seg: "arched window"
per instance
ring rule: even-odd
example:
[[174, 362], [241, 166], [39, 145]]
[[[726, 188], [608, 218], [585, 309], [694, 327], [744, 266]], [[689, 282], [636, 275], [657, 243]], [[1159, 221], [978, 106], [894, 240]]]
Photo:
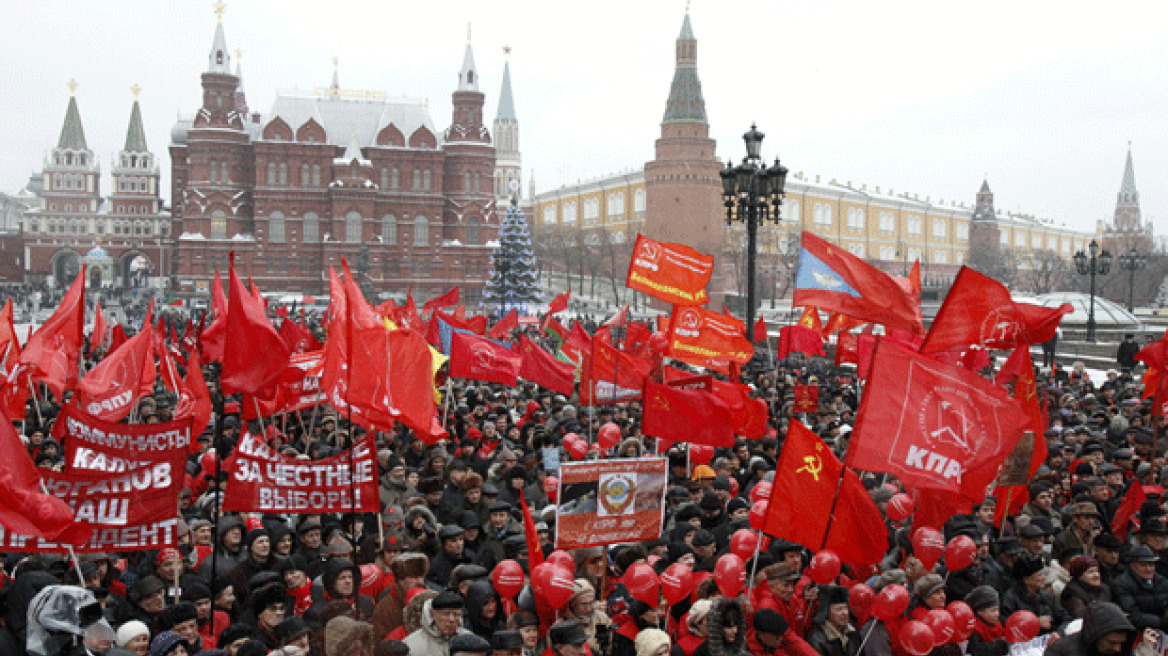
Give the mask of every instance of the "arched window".
[[352, 211], [347, 214], [345, 218], [345, 237], [347, 242], [352, 243], [360, 243], [362, 235], [362, 217], [358, 212]]
[[421, 171], [418, 169], [413, 169], [413, 179], [412, 190], [417, 191], [421, 190]]
[[227, 239], [227, 218], [225, 212], [221, 210], [214, 210], [211, 216], [211, 239]]
[[431, 191], [431, 172], [428, 168], [423, 171], [423, 191]]
[[284, 243], [286, 239], [285, 234], [286, 219], [284, 214], [278, 210], [269, 214], [269, 234], [268, 241], [271, 243]]
[[391, 187], [394, 191], [399, 190], [400, 186], [400, 173], [398, 168], [394, 167], [392, 170]]
[[386, 214], [382, 220], [382, 239], [385, 244], [393, 245], [397, 245], [397, 218], [392, 214]]
[[319, 218], [317, 214], [312, 212], [308, 212], [303, 216], [302, 223], [302, 243], [315, 243], [319, 241]]
[[319, 164], [313, 165], [312, 180], [312, 186], [315, 188], [321, 188], [321, 168]]
[[311, 180], [310, 179], [310, 169], [308, 163], [303, 163], [301, 167], [300, 180], [302, 188], [306, 188], [310, 187]]
[[276, 166], [276, 162], [269, 162], [267, 166], [267, 186], [275, 186], [277, 182]]
[[279, 185], [283, 187], [287, 186], [288, 182], [288, 174], [287, 165], [284, 161], [279, 164]]
[[380, 186], [383, 191], [389, 189], [389, 173], [387, 168], [383, 167], [381, 170], [380, 181]]
[[481, 241], [481, 226], [477, 219], [468, 219], [466, 227], [466, 245], [479, 245]]
[[429, 228], [429, 220], [423, 215], [418, 215], [414, 220], [414, 246], [428, 246]]

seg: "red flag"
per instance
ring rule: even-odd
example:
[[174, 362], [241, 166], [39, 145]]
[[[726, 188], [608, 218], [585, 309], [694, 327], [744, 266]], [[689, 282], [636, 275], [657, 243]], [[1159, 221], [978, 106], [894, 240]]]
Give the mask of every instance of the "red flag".
[[838, 335], [837, 340], [834, 363], [837, 366], [843, 363], [859, 363], [858, 343], [858, 339], [856, 335], [850, 332], [842, 332]]
[[781, 360], [793, 352], [797, 352], [812, 356], [824, 357], [826, 355], [823, 348], [823, 339], [819, 331], [796, 324], [796, 325], [783, 326], [780, 330], [778, 357]]
[[1113, 533], [1122, 540], [1126, 540], [1131, 520], [1138, 515], [1141, 506], [1147, 498], [1142, 486], [1139, 481], [1135, 480], [1131, 484], [1121, 503], [1117, 509], [1110, 526]]
[[30, 379], [45, 383], [58, 399], [62, 398], [66, 388], [76, 380], [78, 360], [84, 340], [84, 289], [86, 269], [85, 264], [51, 317], [29, 338], [20, 358], [20, 362], [28, 366]]
[[[1028, 346], [1018, 346], [995, 377], [995, 383], [1001, 386], [1013, 385], [1013, 398], [1019, 401], [1026, 418], [1025, 429], [1033, 431], [1036, 438], [1030, 444], [1028, 440], [1020, 440], [1018, 449], [1030, 449], [1029, 464], [1026, 474], [1026, 482], [1032, 478], [1047, 458], [1048, 450], [1044, 435], [1046, 428], [1046, 416], [1038, 396], [1032, 360]], [[995, 526], [1007, 515], [1016, 513], [1029, 498], [1027, 485], [1020, 482], [1014, 485], [1001, 485], [995, 488], [993, 493], [998, 502], [995, 508]], [[1022, 457], [1028, 454], [1020, 453]]]
[[143, 392], [142, 388], [149, 371], [149, 385], [154, 381], [153, 336], [152, 331], [141, 331], [116, 350], [108, 355], [79, 381], [76, 392], [76, 402], [79, 408], [91, 415], [110, 422], [117, 422], [128, 415]]
[[759, 341], [766, 341], [768, 337], [767, 327], [764, 319], [760, 316], [757, 320], [753, 328], [752, 341], [758, 342]]
[[[893, 276], [894, 279], [911, 299], [916, 312], [916, 320], [919, 325], [923, 327], [923, 317], [920, 302], [921, 292], [920, 259], [914, 261], [913, 265], [908, 276], [906, 277]], [[913, 334], [924, 334], [923, 328]]]
[[821, 333], [825, 339], [831, 335], [837, 333], [845, 333], [865, 323], [840, 313], [832, 313], [827, 322], [822, 328]]
[[747, 336], [744, 325], [741, 321], [695, 306], [686, 307], [674, 305], [670, 321], [669, 344], [671, 357], [689, 363], [727, 371], [729, 362], [747, 363], [753, 355], [754, 348]]
[[602, 324], [602, 326], [611, 326], [616, 325], [623, 326], [628, 323], [629, 306], [627, 303], [622, 306], [620, 310]]
[[971, 515], [973, 507], [973, 502], [961, 496], [934, 489], [923, 489], [909, 488], [910, 494], [914, 501], [915, 510], [912, 519], [912, 527], [927, 526], [941, 530], [948, 519], [958, 515]]
[[615, 348], [594, 336], [591, 341], [591, 349], [585, 353], [581, 370], [580, 389], [581, 403], [585, 405], [598, 405], [622, 402], [641, 397], [645, 380], [652, 368], [651, 363], [628, 354]]
[[423, 311], [430, 311], [434, 309], [439, 309], [460, 304], [460, 288], [456, 286], [448, 292], [430, 300], [423, 304]]
[[212, 304], [214, 319], [212, 323], [203, 330], [200, 336], [203, 363], [209, 363], [215, 361], [222, 361], [228, 308], [228, 302], [223, 287], [219, 271], [216, 270], [211, 284]]
[[734, 447], [735, 439], [733, 431], [734, 421], [729, 406], [713, 393], [699, 390], [690, 390], [666, 386], [646, 377], [644, 387], [643, 432], [648, 435], [696, 444], [704, 444], [720, 448]]
[[543, 319], [540, 326], [540, 330], [546, 335], [553, 333], [558, 336], [560, 340], [567, 340], [570, 331], [566, 328], [551, 315], [547, 314]]
[[0, 365], [6, 370], [19, 359], [21, 351], [19, 340], [14, 328], [12, 299], [9, 298], [0, 312], [0, 352], [3, 356], [0, 360]]
[[549, 304], [547, 312], [548, 315], [554, 315], [566, 309], [567, 307], [570, 296], [570, 289], [556, 296]]
[[1073, 311], [1072, 305], [1065, 303], [1058, 308], [1049, 308], [1038, 305], [1013, 301], [1007, 288], [1000, 283], [964, 265], [959, 272], [921, 347], [921, 353], [958, 350], [974, 344], [993, 349], [1010, 349], [1019, 346], [1048, 341], [1055, 333], [1063, 316]]
[[198, 351], [198, 342], [196, 330], [192, 319], [188, 318], [185, 330], [181, 342], [182, 346], [188, 354]]
[[452, 334], [450, 360], [450, 377], [471, 379], [498, 383], [509, 386], [516, 386], [522, 360], [519, 356], [491, 341], [461, 332], [456, 331]]
[[480, 315], [465, 318], [465, 324], [470, 331], [479, 336], [485, 336], [487, 332], [487, 325], [488, 321], [486, 316]]
[[172, 307], [181, 307], [183, 306], [183, 302], [181, 299], [177, 299], [168, 304]]
[[575, 385], [575, 369], [571, 364], [560, 361], [540, 347], [525, 335], [521, 335], [519, 342], [519, 353], [521, 357], [521, 366], [519, 372], [519, 376], [550, 390], [569, 396], [573, 393]]
[[1137, 361], [1145, 364], [1149, 367], [1144, 375], [1142, 398], [1153, 397], [1153, 413], [1159, 416], [1168, 416], [1165, 410], [1168, 405], [1168, 376], [1164, 375], [1164, 371], [1168, 369], [1168, 330], [1165, 337], [1149, 344], [1139, 351], [1135, 357]]
[[110, 338], [109, 343], [107, 346], [107, 353], [116, 351], [121, 345], [128, 341], [128, 337], [126, 334], [124, 329], [120, 323], [115, 323], [110, 330]]
[[490, 329], [488, 336], [494, 339], [504, 339], [508, 337], [512, 331], [519, 327], [519, 318], [518, 309], [514, 308]]
[[[96, 353], [104, 341], [108, 329], [100, 299], [95, 306], [95, 321], [93, 330], [90, 336], [90, 353]], [[4, 311], [11, 321], [11, 299], [9, 299]]]
[[225, 338], [221, 377], [221, 383], [226, 393], [239, 392], [255, 395], [270, 387], [283, 370], [291, 353], [267, 318], [263, 304], [246, 290], [234, 269], [234, 255], [232, 251], [230, 269], [230, 295], [225, 332]]
[[832, 312], [839, 312], [861, 320], [905, 329], [915, 333], [923, 331], [919, 317], [919, 306], [891, 276], [848, 252], [805, 230], [802, 234], [802, 247], [796, 277], [796, 287], [792, 302], [794, 306], [812, 306]]
[[292, 320], [284, 319], [279, 330], [280, 336], [288, 347], [291, 353], [302, 353], [320, 350], [324, 348], [312, 333]]
[[796, 385], [792, 387], [793, 397], [793, 405], [791, 411], [793, 413], [817, 413], [819, 409], [819, 389], [817, 385]]
[[896, 476], [908, 487], [938, 489], [979, 502], [1008, 454], [1013, 450], [1021, 434], [1026, 418], [1018, 402], [990, 382], [962, 368], [938, 362], [882, 339], [876, 347], [869, 381], [859, 409], [846, 460], [848, 465], [862, 470], [888, 473]]
[[702, 254], [686, 245], [657, 241], [638, 233], [627, 273], [626, 286], [631, 289], [643, 292], [669, 303], [681, 305], [699, 305], [710, 301], [706, 288], [714, 271], [714, 257]]
[[764, 400], [752, 397], [750, 388], [742, 384], [731, 382], [725, 382], [713, 380], [713, 393], [721, 399], [729, 407], [733, 417], [733, 430], [735, 434], [751, 439], [760, 439], [767, 433], [767, 423], [769, 416], [769, 408]]
[[[808, 306], [804, 310], [800, 318], [797, 322], [797, 325], [807, 328], [822, 332], [824, 328], [821, 322], [818, 309], [812, 306]], [[831, 315], [834, 317], [839, 315]]]
[[[74, 513], [65, 501], [53, 495], [42, 493], [40, 475], [15, 431], [12, 424], [6, 416], [0, 416], [0, 524], [8, 531], [19, 534], [32, 535], [51, 541], [56, 540], [73, 527], [75, 518]], [[88, 541], [90, 531], [84, 531], [85, 535], [72, 535], [78, 531], [70, 531], [71, 541], [76, 547]]]
[[[213, 406], [206, 383], [204, 379], [197, 354], [193, 352], [188, 357], [186, 365], [186, 375], [182, 387], [178, 392], [178, 398], [173, 415], [175, 419], [192, 416], [192, 429], [196, 434], [206, 429], [213, 411]], [[193, 442], [192, 446], [197, 448], [197, 442]]]
[[566, 340], [560, 347], [562, 353], [571, 359], [579, 363], [585, 353], [591, 352], [592, 337], [583, 326], [581, 322], [577, 320], [574, 323], [571, 331]]
[[523, 512], [524, 526], [528, 555], [528, 571], [532, 571], [539, 565], [544, 563], [544, 557], [531, 513], [524, 494], [520, 489], [520, 500]]
[[799, 422], [791, 420], [776, 470], [771, 494], [762, 530], [765, 534], [795, 542], [815, 552], [825, 548], [835, 552], [843, 562], [856, 565], [879, 563], [888, 547], [883, 539], [887, 532], [881, 514], [855, 473], [846, 469], [821, 439]]

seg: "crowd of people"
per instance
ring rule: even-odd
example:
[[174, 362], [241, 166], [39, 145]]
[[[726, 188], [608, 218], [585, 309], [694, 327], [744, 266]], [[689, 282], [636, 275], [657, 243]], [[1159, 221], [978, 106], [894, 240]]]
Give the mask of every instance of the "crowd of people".
[[[380, 514], [298, 515], [222, 513], [226, 474], [219, 466], [248, 427], [232, 398], [219, 395], [214, 365], [204, 371], [219, 416], [199, 435], [178, 505], [181, 521], [177, 548], [124, 553], [6, 554], [0, 598], [0, 656], [703, 656], [902, 656], [909, 653], [899, 636], [904, 623], [962, 599], [977, 618], [967, 642], [935, 645], [935, 656], [1006, 656], [1010, 651], [1002, 622], [1017, 610], [1033, 611], [1054, 656], [1116, 656], [1154, 647], [1151, 630], [1168, 629], [1168, 532], [1161, 486], [1165, 445], [1136, 371], [1127, 366], [1093, 381], [1083, 366], [1040, 368], [1038, 382], [1048, 420], [1046, 461], [1030, 482], [1025, 506], [995, 526], [995, 497], [944, 523], [944, 538], [967, 534], [979, 546], [976, 562], [957, 572], [926, 568], [913, 552], [910, 521], [886, 520], [887, 533], [868, 537], [888, 547], [883, 563], [863, 567], [847, 566], [835, 581], [818, 586], [807, 574], [812, 551], [777, 538], [746, 565], [751, 577], [738, 596], [723, 596], [713, 571], [736, 529], [748, 528], [753, 487], [773, 478], [788, 421], [802, 421], [840, 455], [845, 451], [862, 390], [852, 370], [832, 367], [823, 359], [788, 358], [776, 365], [762, 350], [741, 375], [770, 409], [769, 435], [719, 450], [707, 465], [690, 461], [682, 434], [659, 455], [669, 460], [664, 526], [656, 541], [573, 550], [575, 584], [566, 606], [548, 610], [528, 584], [513, 598], [499, 594], [490, 575], [500, 561], [515, 560], [531, 575], [522, 504], [526, 500], [544, 558], [555, 550], [556, 505], [545, 488], [548, 448], [561, 451], [566, 433], [594, 439], [601, 424], [615, 423], [625, 438], [606, 457], [639, 457], [659, 453], [655, 438], [641, 434], [639, 402], [590, 408], [527, 383], [513, 388], [467, 381], [453, 383], [446, 423], [450, 438], [430, 446], [406, 429], [376, 433]], [[272, 420], [267, 443], [286, 455], [317, 459], [340, 453], [367, 433], [323, 405], [315, 411]], [[631, 596], [621, 577], [636, 563], [647, 563], [659, 573], [677, 562], [692, 567], [695, 590], [679, 603], [646, 603]], [[60, 467], [63, 447], [48, 435], [61, 406], [42, 396], [23, 428], [30, 456], [42, 467]], [[913, 594], [908, 611], [896, 618], [867, 617], [852, 604], [850, 586], [863, 582], [876, 591], [901, 584]], [[1134, 484], [1149, 494], [1123, 536], [1111, 528], [1121, 501]], [[175, 398], [162, 391], [139, 401], [136, 422], [170, 419]], [[792, 415], [792, 389], [798, 383], [820, 387], [818, 413]], [[882, 513], [899, 485], [887, 476], [865, 474], [864, 483]], [[320, 334], [319, 317], [307, 316], [306, 323]]]

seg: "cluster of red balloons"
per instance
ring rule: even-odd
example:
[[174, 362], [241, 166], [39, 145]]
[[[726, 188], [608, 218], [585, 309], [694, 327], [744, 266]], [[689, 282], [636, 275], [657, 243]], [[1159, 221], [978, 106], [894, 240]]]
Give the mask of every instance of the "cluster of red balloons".
[[[968, 605], [960, 601], [954, 601], [946, 609], [935, 609], [928, 612], [922, 620], [910, 620], [903, 625], [898, 636], [901, 644], [905, 651], [914, 656], [925, 656], [937, 646], [956, 643], [966, 640], [973, 632], [976, 619], [973, 612]], [[1017, 611], [1009, 617], [1004, 626], [1005, 637], [1009, 643], [1023, 643], [1035, 638], [1040, 630], [1039, 620], [1035, 614], [1029, 611]]]
[[583, 460], [587, 455], [589, 450], [589, 446], [588, 442], [575, 433], [566, 433], [562, 441], [563, 448], [574, 460]]

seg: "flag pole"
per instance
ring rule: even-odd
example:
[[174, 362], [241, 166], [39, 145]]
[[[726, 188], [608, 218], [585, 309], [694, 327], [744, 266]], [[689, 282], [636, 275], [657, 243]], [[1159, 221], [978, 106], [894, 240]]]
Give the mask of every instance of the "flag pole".
[[1007, 488], [1006, 505], [1005, 512], [1002, 517], [1001, 524], [999, 529], [998, 540], [1002, 539], [1005, 529], [1010, 510], [1014, 488], [1016, 486], [1008, 486]]
[[444, 405], [442, 423], [444, 429], [447, 423], [449, 408], [451, 403], [452, 389], [452, 378], [447, 374], [446, 391], [444, 395]]
[[[76, 573], [77, 574], [80, 587], [85, 587], [85, 580], [74, 548], [72, 544], [66, 544], [66, 546]], [[46, 495], [51, 495], [42, 477], [39, 482], [42, 493]]]
[[28, 383], [33, 400], [38, 420], [38, 426], [43, 430], [44, 426], [44, 422], [40, 407], [39, 400], [35, 386], [30, 376], [28, 379]]

